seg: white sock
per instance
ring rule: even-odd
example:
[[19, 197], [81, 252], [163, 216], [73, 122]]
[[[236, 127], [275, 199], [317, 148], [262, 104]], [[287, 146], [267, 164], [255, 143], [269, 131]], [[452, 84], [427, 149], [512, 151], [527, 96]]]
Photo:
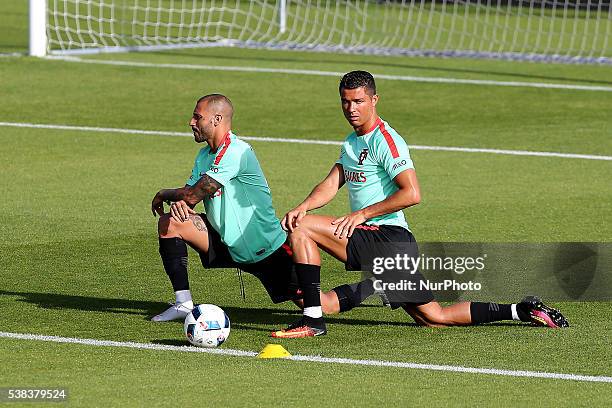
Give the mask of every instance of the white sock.
[[517, 304], [511, 304], [512, 319], [518, 321], [520, 321], [521, 320], [518, 315], [517, 310]]
[[190, 291], [191, 290], [180, 290], [175, 292], [176, 299], [176, 303], [179, 304], [190, 302], [192, 305], [192, 297]]
[[318, 318], [322, 317], [322, 310], [321, 306], [314, 306], [312, 307], [308, 307], [304, 308], [304, 312], [303, 310], [304, 315], [313, 318]]

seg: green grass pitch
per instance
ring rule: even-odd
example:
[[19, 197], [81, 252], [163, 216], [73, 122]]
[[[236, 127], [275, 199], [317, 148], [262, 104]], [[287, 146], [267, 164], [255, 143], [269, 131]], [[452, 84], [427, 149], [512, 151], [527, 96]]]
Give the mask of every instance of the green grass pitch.
[[[199, 147], [190, 138], [5, 127], [0, 125], [0, 260], [0, 331], [183, 346], [182, 323], [153, 324], [147, 320], [173, 297], [157, 253], [156, 222], [148, 207], [157, 189], [183, 185]], [[264, 361], [251, 358], [0, 339], [0, 387], [68, 387], [70, 406], [164, 406], [197, 403], [204, 406], [320, 405], [461, 406], [606, 406], [612, 398], [611, 384], [378, 367], [369, 367], [287, 361]], [[236, 105], [235, 132], [242, 135], [340, 140], [349, 130], [342, 116], [337, 95], [337, 78], [299, 75], [107, 66], [0, 56], [0, 121], [189, 132], [187, 125], [196, 97], [209, 92], [225, 92]], [[523, 242], [612, 241], [612, 163], [607, 161], [412, 150], [424, 197], [422, 204], [405, 212], [419, 241]], [[546, 330], [510, 323], [468, 328], [431, 329], [415, 327], [407, 316], [372, 304], [329, 319], [329, 335], [320, 338], [280, 342], [293, 354], [589, 375], [612, 376], [610, 302], [557, 303], [572, 324], [567, 330]], [[379, 80], [380, 114], [404, 135], [409, 144], [510, 149], [612, 155], [612, 92], [603, 92], [408, 82]], [[160, 63], [312, 69], [343, 72], [358, 68], [386, 74], [612, 86], [612, 71], [609, 67], [548, 65], [487, 61], [390, 58], [230, 49], [211, 49], [137, 54], [103, 55], [89, 58]], [[232, 319], [232, 333], [223, 348], [257, 351], [270, 341], [267, 332], [296, 318], [297, 310], [289, 304], [272, 305], [256, 279], [245, 275], [246, 300], [242, 300], [234, 270], [205, 271], [190, 252], [190, 278], [196, 301], [221, 305]], [[296, 204], [327, 171], [338, 155], [338, 147], [252, 142], [268, 180], [279, 217]], [[24, 5], [0, 5], [9, 17], [1, 24], [1, 52], [24, 51]], [[324, 290], [358, 277], [325, 256], [322, 277]], [[348, 211], [345, 191], [322, 212], [340, 215]]]

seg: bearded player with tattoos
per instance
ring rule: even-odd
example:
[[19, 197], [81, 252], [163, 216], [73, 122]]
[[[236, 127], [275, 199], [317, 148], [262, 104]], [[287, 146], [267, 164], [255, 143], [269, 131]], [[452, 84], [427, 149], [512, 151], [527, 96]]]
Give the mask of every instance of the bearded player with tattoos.
[[[153, 322], [184, 319], [194, 306], [189, 286], [187, 267], [187, 244], [197, 251], [205, 268], [224, 268], [235, 267], [252, 274], [261, 281], [274, 303], [291, 300], [307, 311], [311, 294], [319, 295], [318, 281], [316, 287], [296, 273], [290, 248], [286, 242], [287, 236], [275, 214], [268, 184], [251, 146], [234, 135], [231, 130], [233, 111], [231, 101], [222, 94], [210, 94], [199, 99], [189, 124], [197, 143], [208, 143], [200, 151], [195, 161], [191, 176], [183, 188], [160, 190], [153, 199], [151, 208], [154, 215], [160, 215], [158, 224], [159, 250], [165, 270], [175, 291], [176, 301], [170, 308], [152, 318]], [[320, 302], [324, 313], [337, 312], [337, 296], [331, 291], [320, 295]], [[197, 214], [193, 209], [202, 200], [206, 214]], [[164, 213], [164, 202], [170, 203], [170, 213]]]
[[[197, 155], [191, 176], [183, 188], [160, 190], [153, 199], [151, 207], [153, 214], [160, 216], [158, 224], [159, 250], [165, 270], [172, 284], [176, 297], [176, 303], [163, 312], [153, 317], [152, 321], [167, 321], [185, 318], [193, 307], [187, 272], [187, 244], [197, 251], [205, 268], [218, 268], [237, 267], [258, 277], [275, 303], [297, 298], [297, 283], [291, 284], [293, 266], [289, 248], [285, 245], [286, 235], [275, 215], [269, 188], [258, 161], [250, 145], [236, 137], [231, 131], [233, 107], [229, 98], [219, 94], [210, 94], [199, 99], [189, 124], [197, 143], [208, 143]], [[197, 214], [193, 209], [202, 200], [206, 214]], [[164, 202], [170, 203], [170, 213], [164, 213]]]

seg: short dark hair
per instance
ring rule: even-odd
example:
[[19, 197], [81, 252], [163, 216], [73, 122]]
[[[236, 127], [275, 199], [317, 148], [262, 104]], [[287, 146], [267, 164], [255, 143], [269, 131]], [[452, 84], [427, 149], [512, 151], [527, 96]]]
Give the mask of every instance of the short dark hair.
[[361, 87], [365, 87], [367, 93], [371, 95], [376, 95], [376, 86], [374, 78], [369, 72], [365, 71], [351, 71], [343, 76], [340, 82], [339, 87], [339, 92], [342, 92], [343, 89], [355, 89]]
[[224, 103], [232, 107], [233, 109], [233, 106], [230, 100], [224, 95], [216, 93], [212, 93], [214, 94], [209, 94], [202, 97], [198, 99], [197, 103], [199, 103], [203, 101], [206, 101], [210, 103]]
[[225, 112], [229, 117], [231, 119], [233, 115], [233, 105], [229, 98], [224, 95], [216, 93], [212, 93], [214, 94], [209, 94], [202, 97], [198, 99], [197, 104], [204, 101], [208, 103], [208, 106], [215, 106]]

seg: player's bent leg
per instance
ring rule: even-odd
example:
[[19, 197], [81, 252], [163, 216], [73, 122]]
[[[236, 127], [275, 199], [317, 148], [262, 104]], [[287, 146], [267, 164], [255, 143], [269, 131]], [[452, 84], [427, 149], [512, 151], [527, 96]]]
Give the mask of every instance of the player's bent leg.
[[308, 214], [300, 222], [299, 226], [292, 231], [289, 235], [289, 240], [293, 249], [296, 262], [311, 260], [320, 262], [320, 259], [317, 247], [322, 249], [326, 252], [342, 262], [346, 262], [347, 258], [347, 254], [346, 250], [348, 241], [346, 238], [340, 239], [334, 234], [336, 227], [330, 223], [336, 218], [330, 216], [316, 215]]
[[275, 338], [294, 338], [311, 337], [325, 335], [327, 332], [321, 304], [320, 279], [320, 264], [314, 264], [295, 262], [295, 270], [299, 287], [302, 292], [303, 314], [302, 318], [285, 329], [277, 330], [272, 332], [271, 336]]
[[192, 215], [188, 221], [179, 222], [172, 218], [168, 213], [160, 217], [158, 224], [159, 250], [163, 265], [175, 292], [176, 301], [168, 309], [152, 318], [153, 321], [167, 321], [184, 319], [193, 307], [192, 295], [189, 289], [188, 272], [187, 268], [188, 260], [187, 243], [198, 251], [207, 251], [209, 246], [206, 225], [200, 215]]
[[[322, 312], [327, 315], [340, 313], [340, 307], [337, 295], [335, 291], [331, 290], [327, 292], [321, 292], [320, 296], [321, 302]], [[295, 305], [302, 309], [304, 308], [303, 299], [294, 299], [293, 301]]]
[[437, 301], [432, 301], [424, 304], [407, 303], [402, 306], [405, 311], [414, 319], [417, 324], [432, 327], [461, 326], [472, 324], [470, 312], [470, 302], [462, 302], [446, 307], [442, 307]]
[[334, 290], [329, 290], [331, 291], [321, 293], [321, 302], [323, 313], [327, 315], [340, 313], [340, 307], [338, 297]]
[[[286, 329], [273, 332], [271, 337], [282, 338], [294, 338], [316, 336], [326, 334], [326, 328], [324, 320], [322, 303], [326, 303], [327, 296], [321, 296], [320, 287], [320, 267], [321, 263], [319, 250], [319, 246], [339, 259], [346, 259], [346, 243], [341, 243], [336, 240], [332, 239], [333, 235], [331, 217], [315, 216], [308, 215], [300, 221], [300, 225], [289, 234], [289, 240], [293, 254], [293, 258], [299, 286], [303, 294], [303, 318]], [[333, 306], [333, 299], [330, 299], [331, 307], [335, 310]]]
[[209, 247], [207, 227], [202, 215], [190, 215], [189, 220], [184, 222], [177, 221], [169, 214], [165, 214], [158, 220], [158, 234], [160, 238], [178, 238], [187, 243], [199, 252], [207, 252]]
[[[339, 239], [335, 234], [336, 226], [331, 224], [335, 218], [330, 216], [314, 215], [309, 214], [304, 217], [297, 228], [288, 236], [294, 253], [294, 258], [296, 262], [320, 264], [320, 257], [318, 249], [320, 248], [342, 262], [347, 262], [347, 252], [348, 238]], [[325, 314], [329, 314], [345, 312], [350, 310], [375, 292], [371, 280], [365, 280], [361, 282], [338, 286], [320, 297]]]

